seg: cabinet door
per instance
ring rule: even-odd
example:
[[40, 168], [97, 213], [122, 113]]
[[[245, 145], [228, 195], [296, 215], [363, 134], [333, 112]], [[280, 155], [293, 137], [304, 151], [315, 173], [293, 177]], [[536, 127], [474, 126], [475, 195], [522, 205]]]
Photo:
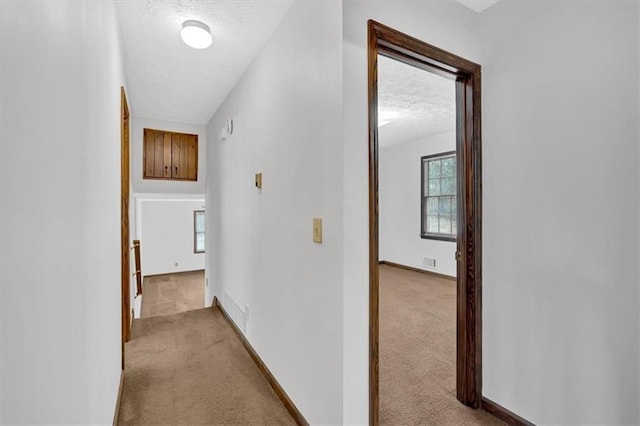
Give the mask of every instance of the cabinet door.
[[190, 160], [189, 155], [190, 153], [189, 148], [191, 135], [183, 135], [181, 138], [181, 158], [180, 179], [188, 179], [188, 175], [189, 163]]
[[174, 134], [172, 137], [172, 179], [197, 180], [197, 135], [179, 134]]
[[163, 159], [163, 177], [169, 179], [171, 178], [172, 174], [171, 170], [172, 162], [172, 137], [170, 133], [163, 133], [163, 154], [164, 152]]
[[160, 132], [155, 132], [154, 137], [154, 162], [153, 177], [161, 178], [164, 177], [165, 172], [164, 171], [164, 134]]
[[197, 180], [198, 158], [198, 144], [197, 135], [189, 135], [187, 142], [188, 161], [187, 168], [187, 174], [186, 178], [190, 180]]
[[163, 137], [162, 133], [156, 131], [145, 129], [144, 134], [144, 178], [160, 178], [164, 176], [164, 169]]
[[144, 155], [144, 169], [143, 178], [171, 178], [171, 173], [170, 167], [171, 165], [171, 146], [167, 139], [167, 134], [163, 132], [149, 129], [144, 129], [144, 139], [143, 143]]
[[172, 142], [172, 154], [171, 152], [172, 157], [171, 176], [174, 179], [179, 179], [181, 150], [180, 151], [181, 141], [181, 134], [171, 134]]
[[143, 140], [144, 146], [144, 169], [143, 178], [154, 178], [154, 163], [155, 158], [154, 154], [155, 142], [155, 131], [148, 129], [144, 129], [144, 136]]

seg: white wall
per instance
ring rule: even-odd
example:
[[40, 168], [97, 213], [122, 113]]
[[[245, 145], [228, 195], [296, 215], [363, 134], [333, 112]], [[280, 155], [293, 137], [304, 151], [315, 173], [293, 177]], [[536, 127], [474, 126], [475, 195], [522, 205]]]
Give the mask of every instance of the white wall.
[[[210, 286], [239, 324], [247, 321], [245, 335], [310, 424], [339, 424], [342, 419], [342, 197], [341, 6], [336, 2], [309, 1], [295, 3], [274, 35], [211, 120], [207, 130], [209, 137], [207, 202], [218, 207], [209, 209], [211, 226], [207, 228], [207, 240], [215, 245], [209, 252], [211, 269], [209, 277]], [[315, 216], [324, 218], [324, 243], [312, 243], [312, 220]], [[234, 119], [234, 134], [225, 141], [218, 140], [217, 135], [226, 118]], [[263, 187], [260, 192], [254, 186], [255, 172], [263, 172]], [[250, 316], [243, 318], [244, 305], [250, 305]]]
[[482, 38], [486, 45], [483, 63], [483, 115], [484, 263], [483, 322], [484, 394], [537, 424], [638, 424], [638, 414], [638, 242], [637, 238], [638, 192], [638, 2], [603, 2], [499, 3], [481, 15]]
[[[205, 193], [206, 179], [206, 127], [201, 125], [178, 123], [133, 116], [131, 130], [131, 176], [134, 193], [166, 193], [171, 194], [182, 193], [201, 194]], [[189, 181], [143, 179], [143, 142], [144, 128], [171, 131], [198, 135], [198, 161], [197, 182]]]
[[204, 253], [194, 253], [194, 210], [204, 210], [205, 204], [203, 199], [163, 198], [136, 195], [137, 235], [141, 242], [141, 264], [143, 276], [198, 270], [204, 269]]
[[120, 376], [120, 119], [120, 86], [124, 84], [119, 31], [113, 6], [110, 2], [58, 2], [2, 2], [0, 7], [1, 79], [0, 197], [2, 206], [0, 230], [1, 382], [0, 424], [111, 424]]
[[343, 364], [344, 424], [368, 424], [368, 314], [369, 310], [368, 241], [368, 139], [367, 108], [367, 57], [366, 53], [367, 19], [374, 19], [472, 60], [478, 60], [479, 41], [475, 32], [477, 15], [460, 4], [449, 2], [428, 2], [394, 1], [364, 2], [353, 0], [344, 0], [343, 5], [343, 23], [344, 39], [343, 58], [344, 164], [344, 245], [343, 275], [344, 279], [344, 353]]
[[[456, 277], [455, 242], [421, 239], [421, 157], [456, 150], [456, 135], [454, 130], [436, 135], [381, 148], [379, 152], [379, 259], [417, 268], [436, 272]], [[436, 268], [431, 268], [423, 264], [423, 257], [436, 258]]]
[[478, 16], [453, 3], [356, 2], [344, 1], [344, 196], [345, 202], [344, 225], [344, 365], [345, 424], [367, 422], [367, 328], [368, 322], [367, 189], [366, 19], [372, 18], [483, 65], [483, 357], [484, 361], [483, 394], [536, 424], [638, 424], [638, 198], [638, 4], [634, 2], [501, 2]]

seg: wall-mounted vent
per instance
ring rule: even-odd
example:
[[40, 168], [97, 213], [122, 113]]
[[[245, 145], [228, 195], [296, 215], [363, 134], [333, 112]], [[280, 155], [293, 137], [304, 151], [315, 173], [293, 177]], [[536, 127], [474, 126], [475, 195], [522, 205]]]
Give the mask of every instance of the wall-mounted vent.
[[423, 266], [425, 266], [431, 268], [435, 268], [436, 266], [436, 259], [434, 258], [424, 257], [423, 260]]
[[246, 314], [229, 294], [228, 292], [225, 292], [223, 298], [223, 306], [237, 326], [244, 332], [246, 332]]

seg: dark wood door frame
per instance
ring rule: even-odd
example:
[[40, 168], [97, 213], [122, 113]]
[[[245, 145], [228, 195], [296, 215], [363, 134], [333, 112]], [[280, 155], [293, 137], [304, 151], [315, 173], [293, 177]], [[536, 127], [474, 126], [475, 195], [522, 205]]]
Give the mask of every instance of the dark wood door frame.
[[481, 249], [481, 70], [479, 65], [371, 20], [368, 23], [368, 86], [369, 118], [369, 240], [370, 286], [369, 338], [370, 344], [369, 395], [369, 417], [371, 425], [379, 425], [379, 268], [378, 166], [378, 78], [377, 59], [380, 54], [456, 81], [457, 162], [458, 220], [457, 249], [457, 399], [473, 409], [481, 406], [482, 370]]
[[129, 232], [129, 187], [130, 183], [129, 162], [130, 153], [129, 128], [129, 111], [125, 91], [121, 86], [121, 118], [120, 122], [121, 128], [121, 305], [121, 322], [122, 338], [121, 342], [122, 368], [124, 370], [124, 344], [130, 340], [130, 325], [131, 321], [130, 304], [130, 280], [131, 276], [130, 263]]

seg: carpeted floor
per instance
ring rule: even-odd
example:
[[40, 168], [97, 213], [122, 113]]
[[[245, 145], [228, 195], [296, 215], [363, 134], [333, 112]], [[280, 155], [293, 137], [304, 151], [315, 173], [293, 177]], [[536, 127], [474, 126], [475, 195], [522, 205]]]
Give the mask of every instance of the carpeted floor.
[[[194, 309], [179, 299], [183, 291], [175, 290], [181, 274], [159, 276], [149, 284], [146, 280], [143, 304], [143, 318], [133, 321], [133, 338], [126, 346], [126, 371], [118, 425], [203, 425], [282, 425], [295, 423], [260, 372], [220, 312], [212, 307], [167, 315], [161, 313], [173, 309]], [[382, 425], [499, 425], [504, 424], [487, 413], [465, 407], [455, 398], [455, 282], [381, 264], [380, 269], [380, 420]], [[192, 294], [202, 288], [203, 274], [200, 279], [195, 274], [188, 281], [199, 284]], [[203, 296], [187, 297], [193, 301], [198, 297], [202, 307]]]
[[295, 425], [294, 421], [259, 370], [232, 329], [218, 310], [213, 307], [175, 314], [134, 320], [132, 340], [126, 344], [126, 369], [118, 425]]
[[141, 317], [144, 318], [161, 315], [167, 315], [190, 310], [199, 309], [204, 307], [204, 270], [151, 276], [144, 277]]
[[481, 410], [471, 410], [456, 400], [456, 285], [455, 281], [385, 265], [380, 265], [380, 363], [379, 367], [380, 393], [380, 422], [385, 425], [502, 425], [503, 423]]

